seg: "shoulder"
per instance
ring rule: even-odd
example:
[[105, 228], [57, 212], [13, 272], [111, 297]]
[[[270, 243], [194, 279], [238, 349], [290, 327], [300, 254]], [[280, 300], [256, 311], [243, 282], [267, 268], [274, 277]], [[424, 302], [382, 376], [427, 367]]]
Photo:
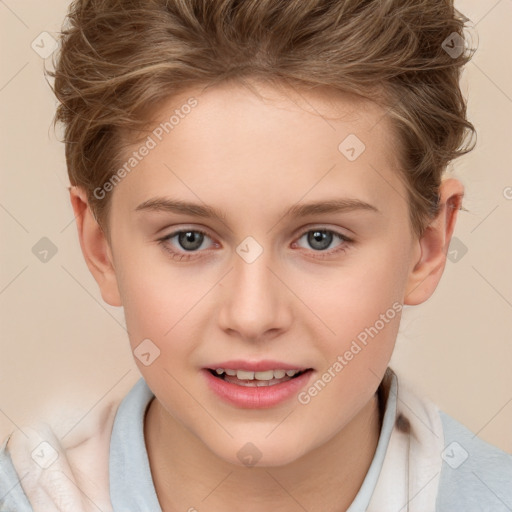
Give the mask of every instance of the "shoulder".
[[471, 510], [503, 512], [512, 510], [512, 455], [480, 439], [466, 427], [440, 409], [439, 414], [443, 426], [444, 440], [444, 449], [441, 455], [443, 460], [439, 484], [436, 512], [446, 512], [454, 510]]
[[[153, 395], [140, 379], [125, 395], [112, 398], [101, 407], [96, 407], [76, 420], [78, 410], [59, 411], [49, 424], [38, 419], [36, 423], [24, 425], [0, 442], [0, 512], [32, 512], [36, 510], [70, 510], [77, 512], [87, 509], [90, 499], [100, 511], [112, 511], [109, 489], [111, 442], [115, 420], [121, 428], [121, 438], [139, 418], [138, 412], [142, 403]], [[122, 475], [124, 467], [116, 468]], [[121, 408], [125, 414], [118, 415]], [[118, 441], [123, 443], [123, 438]]]
[[32, 508], [22, 488], [18, 474], [15, 470], [9, 453], [7, 449], [8, 437], [0, 447], [0, 512], [32, 512]]
[[108, 459], [110, 440], [110, 433], [117, 405], [114, 401], [88, 415], [74, 430], [69, 430], [69, 421], [60, 425], [60, 421], [51, 424], [40, 420], [24, 425], [10, 435], [0, 448], [0, 512], [33, 512], [33, 510], [71, 510], [78, 512], [85, 509], [84, 495], [88, 497], [103, 511], [111, 510], [108, 492]]
[[409, 463], [415, 470], [414, 474], [419, 480], [415, 502], [421, 501], [430, 491], [433, 499], [428, 506], [417, 510], [434, 510], [440, 512], [466, 511], [471, 512], [512, 512], [512, 455], [484, 441], [465, 426], [443, 411], [433, 402], [401, 379], [399, 398], [397, 402], [397, 413], [402, 413], [411, 425], [411, 457]]

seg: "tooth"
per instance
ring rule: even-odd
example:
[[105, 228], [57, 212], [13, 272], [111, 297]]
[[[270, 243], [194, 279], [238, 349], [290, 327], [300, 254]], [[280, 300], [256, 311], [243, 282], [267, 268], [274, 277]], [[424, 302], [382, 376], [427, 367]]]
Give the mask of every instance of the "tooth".
[[250, 380], [254, 379], [254, 376], [255, 372], [251, 371], [249, 371], [237, 370], [236, 373], [237, 378], [241, 380]]
[[254, 378], [261, 381], [266, 380], [270, 380], [274, 378], [274, 372], [273, 370], [270, 370], [266, 371], [254, 372]]
[[282, 370], [280, 369], [276, 370], [256, 371], [258, 372], [251, 371], [228, 369], [218, 368], [215, 370], [218, 375], [222, 375], [224, 373], [229, 376], [236, 376], [240, 380], [255, 380], [259, 382], [268, 382], [274, 379], [283, 379], [285, 376], [292, 377], [301, 371], [297, 369], [293, 370]]

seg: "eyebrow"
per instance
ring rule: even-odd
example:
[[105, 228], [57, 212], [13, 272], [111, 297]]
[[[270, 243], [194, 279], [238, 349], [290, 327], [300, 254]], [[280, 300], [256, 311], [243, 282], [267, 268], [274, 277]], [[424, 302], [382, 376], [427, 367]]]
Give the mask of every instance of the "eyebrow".
[[[374, 206], [358, 199], [346, 198], [338, 198], [316, 202], [295, 204], [282, 213], [281, 217], [304, 217], [315, 214], [340, 213], [358, 210], [364, 210], [379, 213], [379, 210]], [[211, 218], [223, 221], [227, 218], [225, 212], [217, 210], [211, 206], [192, 203], [164, 197], [154, 197], [143, 202], [136, 207], [134, 211], [158, 211], [187, 214], [196, 217]]]

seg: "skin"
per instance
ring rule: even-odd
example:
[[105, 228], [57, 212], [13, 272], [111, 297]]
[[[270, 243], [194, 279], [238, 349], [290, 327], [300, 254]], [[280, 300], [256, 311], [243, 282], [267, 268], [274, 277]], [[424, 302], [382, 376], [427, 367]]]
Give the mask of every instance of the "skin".
[[[145, 437], [153, 478], [163, 511], [198, 509], [212, 511], [237, 510], [242, 496], [244, 511], [262, 511], [266, 505], [277, 511], [345, 511], [359, 490], [373, 457], [381, 428], [375, 394], [390, 359], [399, 327], [399, 313], [306, 406], [293, 398], [271, 408], [251, 410], [226, 404], [208, 389], [200, 369], [233, 358], [252, 360], [273, 359], [314, 369], [310, 383], [318, 379], [361, 332], [395, 304], [420, 304], [432, 295], [442, 274], [464, 186], [456, 179], [446, 179], [440, 188], [441, 210], [418, 240], [409, 222], [405, 188], [399, 177], [392, 128], [380, 107], [348, 96], [258, 84], [258, 94], [241, 84], [226, 83], [207, 89], [196, 89], [169, 100], [155, 112], [164, 121], [192, 95], [199, 104], [113, 189], [110, 221], [111, 245], [92, 214], [83, 191], [73, 186], [70, 191], [83, 254], [107, 304], [124, 307], [132, 350], [149, 337], [161, 353], [149, 367], [134, 359], [155, 396], [145, 417]], [[159, 211], [136, 211], [136, 206], [158, 195], [213, 207], [225, 213], [223, 220]], [[342, 198], [358, 199], [375, 207], [378, 211], [361, 209], [334, 213], [315, 213], [303, 218], [284, 217], [282, 211], [293, 205]], [[178, 231], [200, 228], [208, 233], [199, 249], [188, 253], [174, 236], [165, 246], [192, 257], [188, 260], [174, 259], [157, 240]], [[354, 134], [366, 144], [366, 150], [352, 163], [337, 148], [349, 134]], [[317, 228], [350, 237], [349, 243], [334, 235], [325, 251], [308, 242], [308, 232]], [[249, 235], [264, 249], [252, 264], [239, 257], [235, 249]], [[262, 453], [255, 467], [246, 467], [236, 454], [249, 441]]]

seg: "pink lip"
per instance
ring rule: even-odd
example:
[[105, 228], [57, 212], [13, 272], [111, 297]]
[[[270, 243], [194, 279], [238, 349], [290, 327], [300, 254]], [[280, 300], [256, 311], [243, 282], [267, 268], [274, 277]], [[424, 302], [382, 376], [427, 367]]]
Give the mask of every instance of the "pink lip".
[[[220, 378], [214, 376], [209, 369], [202, 369], [201, 371], [204, 375], [210, 389], [223, 400], [238, 407], [250, 409], [269, 408], [297, 395], [300, 390], [305, 387], [315, 371], [308, 371], [296, 377], [281, 383], [272, 386], [254, 387], [241, 386], [225, 381]], [[286, 369], [278, 364], [272, 362], [273, 366], [269, 367], [269, 361], [264, 361], [265, 368]], [[231, 368], [245, 369], [239, 366], [239, 360], [236, 365]], [[218, 367], [229, 367], [228, 363], [223, 363], [224, 366], [219, 365]], [[295, 369], [290, 368], [288, 364], [288, 369]]]
[[279, 370], [279, 369], [286, 370], [306, 370], [308, 367], [297, 366], [282, 362], [271, 360], [252, 361], [238, 360], [231, 360], [223, 362], [217, 363], [207, 367], [214, 370], [218, 368], [250, 371], [254, 371]]

